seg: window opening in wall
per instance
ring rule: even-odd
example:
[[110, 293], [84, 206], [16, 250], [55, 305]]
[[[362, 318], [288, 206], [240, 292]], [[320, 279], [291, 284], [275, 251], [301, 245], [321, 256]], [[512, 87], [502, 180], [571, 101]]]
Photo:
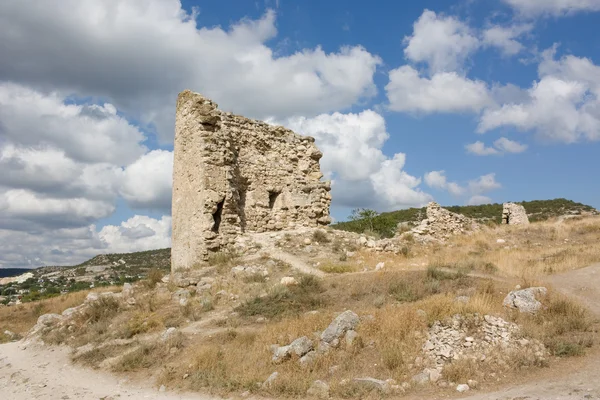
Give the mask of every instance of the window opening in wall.
[[269, 192], [269, 208], [272, 209], [273, 209], [276, 201], [280, 193], [278, 192]]
[[221, 221], [223, 208], [225, 199], [223, 200], [217, 204], [217, 210], [212, 214], [214, 222], [212, 229], [213, 232], [218, 233], [219, 233], [219, 229]]

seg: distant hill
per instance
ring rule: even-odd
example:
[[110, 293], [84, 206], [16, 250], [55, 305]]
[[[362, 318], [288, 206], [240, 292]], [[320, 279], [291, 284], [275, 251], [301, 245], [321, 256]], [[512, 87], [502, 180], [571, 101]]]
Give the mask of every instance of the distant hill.
[[[578, 215], [584, 213], [599, 213], [593, 207], [562, 198], [550, 200], [540, 200], [517, 202], [524, 206], [531, 222], [541, 221], [561, 215]], [[413, 208], [383, 213], [373, 219], [373, 231], [384, 237], [392, 237], [395, 233], [399, 222], [418, 222], [426, 217], [426, 207], [423, 208]], [[475, 206], [455, 206], [443, 207], [451, 211], [464, 215], [482, 222], [500, 223], [503, 205], [497, 203]], [[360, 233], [366, 231], [367, 225], [364, 219], [333, 224], [331, 228]]]

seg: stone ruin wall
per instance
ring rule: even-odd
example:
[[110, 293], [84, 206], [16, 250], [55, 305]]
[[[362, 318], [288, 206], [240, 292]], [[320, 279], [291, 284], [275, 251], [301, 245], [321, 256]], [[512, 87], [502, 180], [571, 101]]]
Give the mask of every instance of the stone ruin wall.
[[323, 182], [319, 164], [322, 153], [317, 149], [313, 138], [299, 135], [281, 126], [274, 126], [221, 111], [216, 104], [196, 93], [185, 91], [178, 95], [174, 152], [172, 220], [172, 270], [185, 269], [207, 259], [210, 252], [218, 251], [235, 242], [236, 237], [245, 232], [259, 232], [322, 226], [330, 223], [329, 210], [331, 199], [329, 182]]
[[525, 209], [522, 205], [514, 203], [504, 203], [503, 206], [502, 220], [502, 224], [515, 225], [524, 225], [529, 224], [529, 220]]

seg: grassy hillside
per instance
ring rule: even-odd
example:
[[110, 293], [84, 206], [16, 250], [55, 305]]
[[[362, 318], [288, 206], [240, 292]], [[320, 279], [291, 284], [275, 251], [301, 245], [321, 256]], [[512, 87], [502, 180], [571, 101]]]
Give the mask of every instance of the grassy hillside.
[[[597, 212], [593, 207], [562, 198], [549, 200], [522, 201], [518, 203], [524, 206], [531, 222], [547, 220], [549, 218], [567, 214], [580, 214], [583, 212]], [[373, 219], [373, 231], [379, 234], [383, 237], [390, 237], [394, 235], [398, 223], [403, 222], [416, 222], [420, 221], [426, 217], [426, 208], [412, 208], [408, 209], [382, 213]], [[495, 203], [475, 206], [451, 206], [445, 208], [453, 212], [458, 213], [483, 222], [491, 221], [497, 223], [501, 223], [502, 204]], [[368, 223], [364, 220], [342, 222], [332, 225], [333, 228], [348, 231], [362, 233], [367, 229]]]

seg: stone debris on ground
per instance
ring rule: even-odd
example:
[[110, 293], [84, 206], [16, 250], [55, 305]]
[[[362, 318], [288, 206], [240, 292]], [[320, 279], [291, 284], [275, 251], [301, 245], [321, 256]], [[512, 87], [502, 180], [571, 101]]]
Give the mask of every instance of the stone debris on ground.
[[547, 289], [544, 287], [531, 287], [525, 289], [510, 291], [503, 301], [503, 305], [508, 308], [515, 309], [522, 313], [527, 313], [534, 314], [542, 308], [542, 303], [536, 298], [541, 298], [547, 294]]
[[426, 213], [427, 218], [421, 221], [419, 225], [400, 235], [400, 238], [406, 237], [406, 235], [411, 235], [416, 240], [420, 242], [444, 242], [454, 235], [468, 234], [479, 229], [478, 223], [474, 220], [463, 215], [451, 212], [443, 208], [438, 204], [434, 202], [429, 202]]
[[253, 265], [247, 266], [240, 265], [232, 268], [231, 272], [234, 277], [240, 277], [261, 276], [265, 277], [269, 276], [269, 270], [264, 266], [251, 266]]
[[426, 367], [423, 372], [414, 376], [412, 380], [417, 383], [434, 382], [443, 377], [443, 371], [445, 366], [457, 360], [468, 359], [479, 362], [491, 362], [494, 357], [499, 363], [503, 365], [502, 357], [509, 357], [512, 351], [518, 351], [525, 357], [537, 362], [542, 362], [547, 356], [547, 351], [542, 343], [536, 340], [523, 339], [519, 326], [498, 317], [487, 315], [481, 316], [477, 314], [465, 316], [458, 314], [443, 321], [437, 321], [432, 325], [427, 334], [427, 339], [421, 348], [426, 359], [422, 361]]

